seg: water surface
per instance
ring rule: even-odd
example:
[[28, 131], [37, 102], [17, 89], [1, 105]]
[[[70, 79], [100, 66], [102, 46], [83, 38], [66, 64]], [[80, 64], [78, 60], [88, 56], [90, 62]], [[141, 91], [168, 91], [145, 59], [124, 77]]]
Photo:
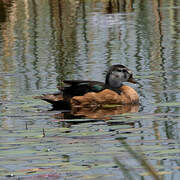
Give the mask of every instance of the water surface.
[[[21, 178], [38, 178], [47, 177], [57, 179], [116, 179], [123, 178], [123, 174], [112, 159], [117, 156], [123, 163], [127, 162], [139, 174], [138, 178], [150, 179], [143, 168], [128, 154], [117, 138], [123, 136], [134, 149], [138, 149], [139, 146], [157, 170], [163, 174], [164, 179], [178, 180], [180, 176], [179, 169], [180, 163], [179, 158], [180, 96], [179, 92], [180, 88], [180, 4], [179, 0], [151, 1], [103, 1], [60, 1], [56, 0], [8, 1], [0, 0], [0, 136], [0, 177], [8, 179], [10, 175]], [[133, 71], [135, 77], [138, 81], [138, 85], [130, 84], [140, 94], [140, 106], [138, 112], [113, 116], [110, 121], [98, 121], [91, 117], [87, 119], [68, 119], [62, 115], [58, 117], [59, 111], [49, 111], [52, 107], [47, 103], [33, 99], [33, 96], [51, 92], [57, 92], [57, 86], [61, 85], [64, 79], [80, 79], [104, 81], [106, 72], [111, 65], [119, 63], [123, 64]]]

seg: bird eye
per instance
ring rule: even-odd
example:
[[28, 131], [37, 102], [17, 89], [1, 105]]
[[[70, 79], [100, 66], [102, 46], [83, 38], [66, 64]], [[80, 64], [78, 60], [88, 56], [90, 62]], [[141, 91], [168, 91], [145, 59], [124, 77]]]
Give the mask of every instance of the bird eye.
[[124, 68], [123, 70], [124, 74], [126, 71]]

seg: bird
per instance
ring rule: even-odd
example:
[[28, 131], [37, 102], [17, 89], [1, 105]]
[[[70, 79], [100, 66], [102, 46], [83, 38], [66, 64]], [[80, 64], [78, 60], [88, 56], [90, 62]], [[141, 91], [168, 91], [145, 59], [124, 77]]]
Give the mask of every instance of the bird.
[[45, 94], [41, 96], [36, 96], [35, 99], [41, 99], [48, 102], [52, 104], [53, 110], [69, 110], [73, 107], [80, 106], [84, 106], [88, 107], [97, 106], [99, 107], [105, 104], [137, 104], [139, 101], [139, 97], [136, 91], [132, 87], [122, 84], [125, 82], [130, 82], [136, 84], [137, 82], [133, 77], [133, 73], [126, 66], [119, 64], [115, 64], [110, 67], [106, 75], [105, 82], [94, 81], [84, 80], [64, 80], [63, 82], [69, 86], [61, 87], [59, 88], [60, 92], [53, 94]]

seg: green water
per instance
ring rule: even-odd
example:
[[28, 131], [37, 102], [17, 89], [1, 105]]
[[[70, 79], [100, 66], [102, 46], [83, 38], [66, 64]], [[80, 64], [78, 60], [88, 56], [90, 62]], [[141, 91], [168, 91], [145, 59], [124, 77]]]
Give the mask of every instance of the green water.
[[[179, 136], [180, 118], [180, 24], [180, 4], [179, 0], [151, 1], [145, 0], [125, 1], [98, 1], [36, 0], [24, 1], [20, 0], [12, 1], [6, 1], [0, 0], [0, 178], [8, 179], [12, 178], [29, 179], [33, 178], [66, 179], [116, 179], [124, 179], [123, 173], [114, 161], [114, 156], [122, 162], [131, 167], [131, 173], [135, 175], [136, 179], [150, 179], [143, 167], [134, 160], [117, 139], [120, 137], [125, 139], [131, 147], [139, 152], [139, 147], [157, 171], [161, 173], [164, 179], [180, 180], [180, 140]], [[122, 63], [134, 72], [138, 85], [128, 84], [137, 91], [140, 97], [140, 103], [139, 110], [134, 113], [116, 114], [112, 117], [112, 113], [106, 114], [110, 120], [96, 119], [91, 116], [85, 118], [66, 116], [59, 111], [49, 111], [52, 105], [32, 97], [45, 93], [58, 92], [57, 88], [64, 79], [78, 79], [104, 81], [107, 69], [113, 64]]]

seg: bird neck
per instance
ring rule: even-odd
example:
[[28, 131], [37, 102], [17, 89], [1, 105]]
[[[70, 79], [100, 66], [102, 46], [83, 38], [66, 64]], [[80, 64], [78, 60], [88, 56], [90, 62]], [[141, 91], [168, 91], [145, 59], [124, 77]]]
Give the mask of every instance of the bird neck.
[[111, 76], [108, 74], [107, 74], [105, 82], [105, 87], [109, 89], [118, 89], [123, 86], [123, 83], [120, 81], [109, 77]]

